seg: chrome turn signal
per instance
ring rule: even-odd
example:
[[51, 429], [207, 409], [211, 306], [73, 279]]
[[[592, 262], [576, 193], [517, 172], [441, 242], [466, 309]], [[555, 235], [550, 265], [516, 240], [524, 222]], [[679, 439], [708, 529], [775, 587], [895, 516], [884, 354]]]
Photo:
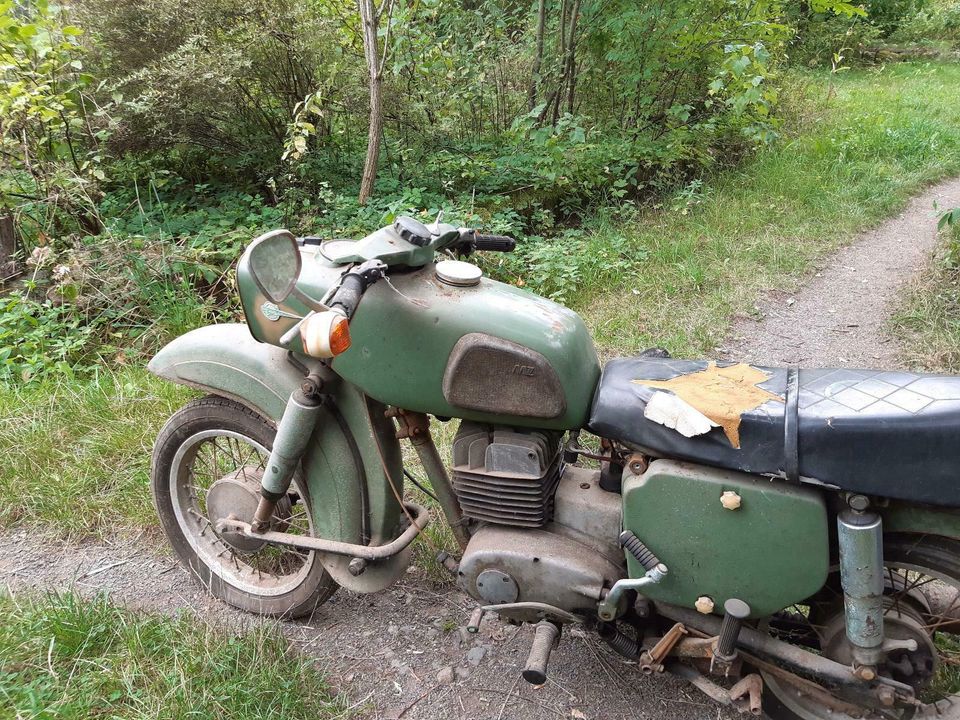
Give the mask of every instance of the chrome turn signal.
[[345, 352], [351, 345], [348, 320], [340, 313], [328, 310], [310, 315], [302, 322], [300, 331], [303, 347], [306, 353], [316, 358], [330, 358]]

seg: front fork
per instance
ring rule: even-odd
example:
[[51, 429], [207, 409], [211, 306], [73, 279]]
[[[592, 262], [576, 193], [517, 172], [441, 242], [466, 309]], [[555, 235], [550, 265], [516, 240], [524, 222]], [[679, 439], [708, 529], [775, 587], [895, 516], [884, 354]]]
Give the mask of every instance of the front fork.
[[[290, 396], [277, 428], [273, 446], [261, 481], [260, 500], [250, 525], [250, 531], [257, 534], [268, 533], [277, 504], [287, 493], [297, 467], [317, 424], [323, 402], [322, 395], [322, 379], [312, 372]], [[397, 437], [410, 439], [433, 487], [437, 499], [450, 525], [461, 551], [465, 549], [469, 535], [444, 466], [430, 432], [429, 420], [426, 415], [392, 408], [386, 415], [395, 419], [399, 427]], [[351, 573], [361, 574], [366, 563], [351, 564]], [[378, 450], [383, 463], [382, 450]]]
[[286, 495], [299, 462], [315, 429], [322, 403], [321, 393], [322, 383], [318, 375], [310, 374], [303, 382], [300, 387], [291, 394], [279, 423], [271, 452], [261, 481], [260, 500], [251, 523], [251, 529], [256, 533], [262, 533], [268, 530], [278, 501]]

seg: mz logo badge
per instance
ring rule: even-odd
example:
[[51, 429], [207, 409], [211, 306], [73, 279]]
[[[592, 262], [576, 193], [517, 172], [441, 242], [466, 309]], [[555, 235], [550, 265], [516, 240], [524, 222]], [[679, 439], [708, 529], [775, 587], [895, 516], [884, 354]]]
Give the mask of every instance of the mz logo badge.
[[512, 369], [512, 374], [527, 377], [534, 377], [536, 369], [534, 366], [530, 366], [519, 364], [515, 364]]

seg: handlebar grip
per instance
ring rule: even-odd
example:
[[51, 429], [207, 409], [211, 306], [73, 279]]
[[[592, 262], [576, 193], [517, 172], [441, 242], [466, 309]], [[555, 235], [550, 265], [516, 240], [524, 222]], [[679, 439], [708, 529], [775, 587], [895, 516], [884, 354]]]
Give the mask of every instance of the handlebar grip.
[[342, 277], [340, 286], [328, 301], [328, 307], [332, 309], [340, 308], [347, 318], [351, 319], [368, 287], [386, 275], [387, 265], [378, 259], [371, 259], [347, 271]]
[[473, 238], [473, 242], [474, 248], [478, 251], [512, 252], [516, 246], [516, 240], [512, 237], [500, 235], [489, 235], [476, 233]]
[[340, 308], [348, 319], [352, 318], [355, 311], [367, 286], [367, 284], [361, 276], [349, 272], [343, 279], [341, 285], [327, 304], [331, 309]]

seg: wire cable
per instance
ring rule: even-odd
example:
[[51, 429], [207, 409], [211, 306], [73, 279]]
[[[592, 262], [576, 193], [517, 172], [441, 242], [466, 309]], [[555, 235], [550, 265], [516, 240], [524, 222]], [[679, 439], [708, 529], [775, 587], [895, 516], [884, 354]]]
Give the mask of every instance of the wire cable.
[[414, 485], [431, 498], [435, 501], [439, 502], [438, 498], [433, 492], [429, 490], [419, 481], [404, 467], [403, 472], [406, 478], [411, 481]]

